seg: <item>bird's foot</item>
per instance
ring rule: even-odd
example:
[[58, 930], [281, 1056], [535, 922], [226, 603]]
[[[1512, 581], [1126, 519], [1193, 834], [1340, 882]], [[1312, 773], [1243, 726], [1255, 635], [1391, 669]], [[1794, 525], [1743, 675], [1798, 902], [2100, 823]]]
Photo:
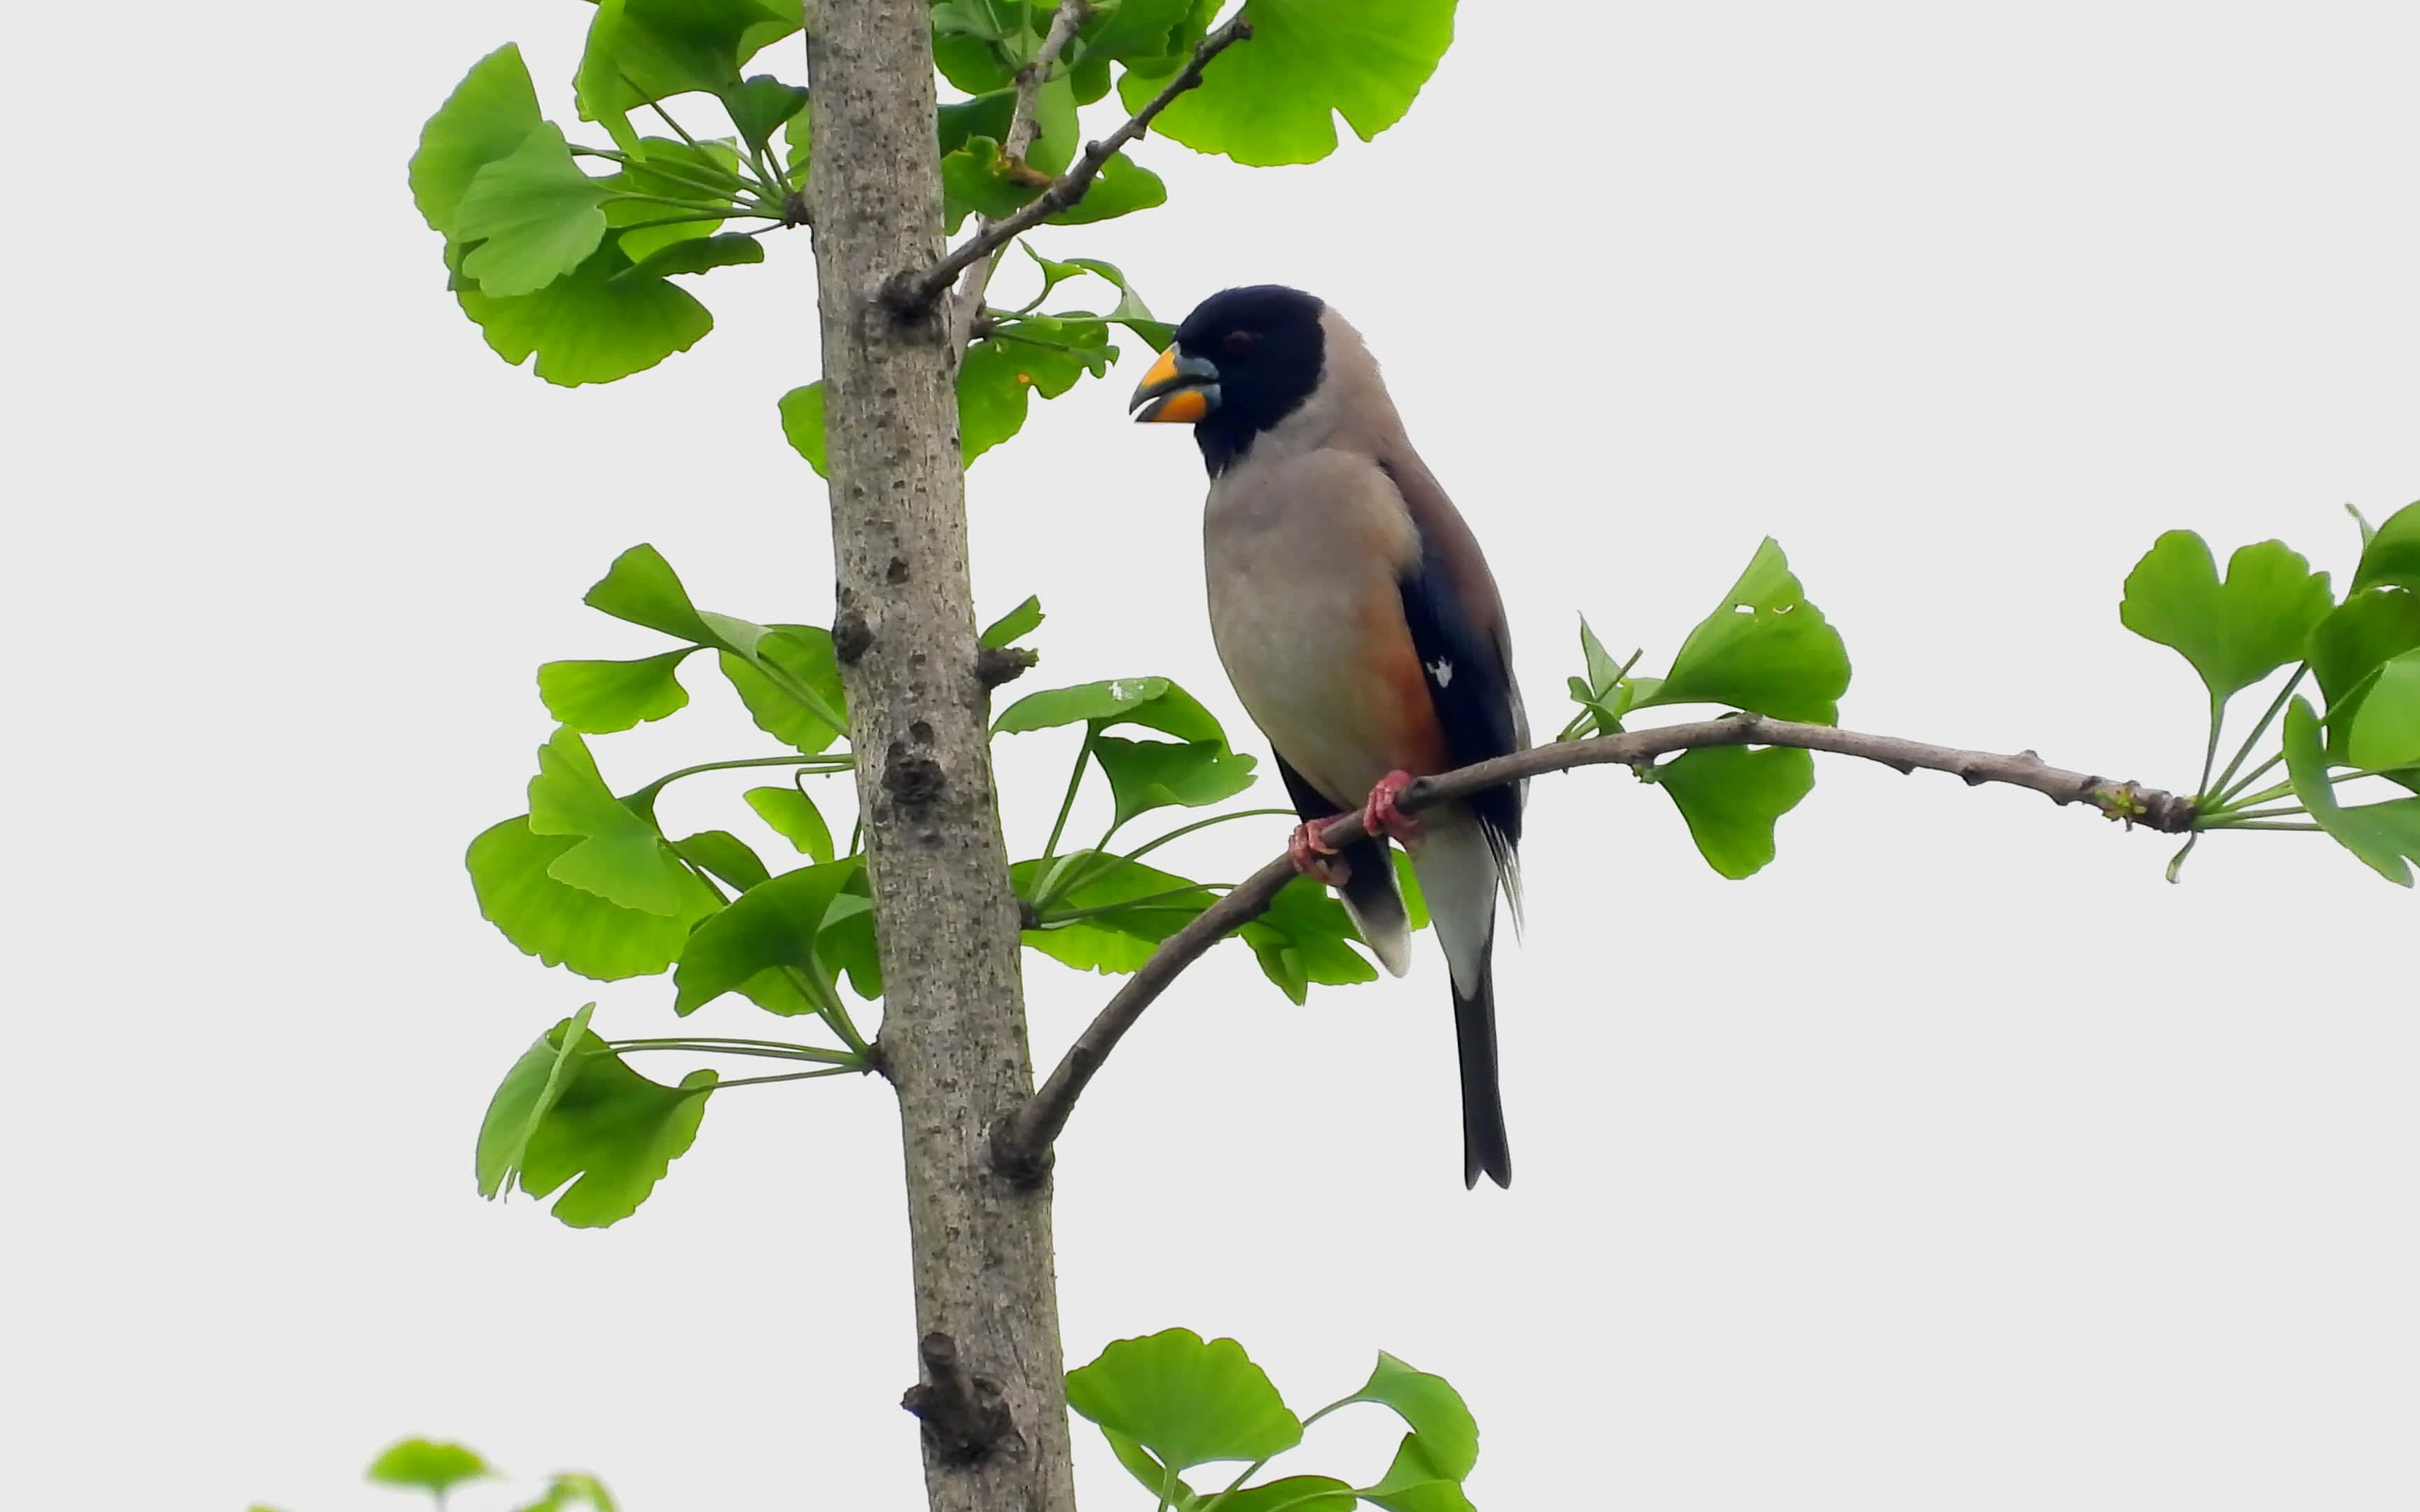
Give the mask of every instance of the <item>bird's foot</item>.
[[1291, 833], [1288, 843], [1288, 856], [1296, 872], [1330, 887], [1341, 887], [1350, 879], [1351, 868], [1336, 849], [1324, 841], [1323, 832], [1330, 819], [1318, 819], [1300, 824]]
[[1362, 813], [1364, 826], [1373, 838], [1391, 838], [1409, 849], [1417, 847], [1425, 838], [1425, 828], [1416, 817], [1399, 810], [1397, 804], [1401, 795], [1417, 779], [1407, 772], [1397, 770], [1390, 772], [1372, 789]]

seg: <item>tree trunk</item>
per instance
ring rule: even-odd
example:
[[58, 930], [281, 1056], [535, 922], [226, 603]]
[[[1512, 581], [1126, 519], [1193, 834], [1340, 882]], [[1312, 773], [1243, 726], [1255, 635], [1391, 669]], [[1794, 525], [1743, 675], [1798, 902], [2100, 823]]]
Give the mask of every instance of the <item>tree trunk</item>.
[[1017, 918], [999, 823], [987, 744], [987, 691], [978, 674], [947, 304], [903, 318], [881, 297], [891, 276], [930, 263], [943, 252], [928, 0], [808, 0], [814, 244], [818, 268], [830, 490], [838, 579], [834, 634], [845, 679], [885, 984], [880, 1058], [901, 1103], [922, 1376], [906, 1401], [923, 1421], [927, 1491], [933, 1512], [1073, 1512], [1047, 1181], [1020, 1191], [993, 1171], [985, 1134], [1032, 1093], [1032, 1076], [1022, 1001]]

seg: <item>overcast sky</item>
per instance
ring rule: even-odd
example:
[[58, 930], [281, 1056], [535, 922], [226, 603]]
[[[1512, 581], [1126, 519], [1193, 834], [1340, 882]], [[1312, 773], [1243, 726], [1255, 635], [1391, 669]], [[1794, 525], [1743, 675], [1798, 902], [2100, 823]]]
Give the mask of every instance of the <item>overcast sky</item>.
[[[15, 875], [10, 1189], [11, 1501], [31, 1507], [403, 1507], [358, 1471], [399, 1434], [458, 1437], [520, 1479], [457, 1501], [497, 1512], [559, 1467], [598, 1472], [634, 1512], [919, 1505], [895, 1110], [879, 1085], [835, 1080], [718, 1096], [694, 1148], [635, 1219], [594, 1233], [473, 1193], [471, 1137], [494, 1084], [535, 1033], [592, 997], [611, 1033], [664, 1032], [668, 981], [592, 985], [522, 957], [477, 917], [459, 858], [473, 832], [516, 810], [548, 726], [531, 674], [547, 658], [645, 655], [659, 642], [577, 602], [620, 549], [654, 542], [706, 606], [760, 620], [829, 618], [831, 572], [822, 488], [782, 441], [773, 401], [818, 371], [805, 234], [701, 287], [720, 324], [695, 350], [614, 387], [563, 392], [501, 364], [455, 309], [402, 177], [421, 123], [476, 56], [518, 39], [561, 120], [586, 8], [556, 0], [440, 0], [404, 8], [139, 7], [96, 74], [85, 16], [31, 11], [9, 340]], [[1507, 1103], [1521, 1180], [1510, 1194], [1461, 1189], [1446, 977], [1425, 941], [1412, 979], [1285, 1002], [1230, 944], [1160, 1001], [1083, 1103], [1062, 1148], [1058, 1228], [1068, 1358], [1175, 1323], [1241, 1339], [1299, 1410], [1350, 1391], [1382, 1347], [1455, 1381], [1482, 1425], [1482, 1508], [2389, 1508], [2420, 1502], [2417, 902], [2312, 836], [2222, 836], [2167, 887], [2168, 842], [2019, 794], [1828, 760], [1765, 874], [1718, 880], [1659, 794], [1601, 768], [1533, 786], [1528, 940], [1499, 959]], [[1771, 532], [1855, 660], [1842, 722], [2190, 788], [2200, 764], [2202, 692], [2185, 663], [2118, 626], [2119, 581], [2161, 530], [2196, 528], [2221, 551], [2276, 534], [2342, 579], [2357, 548], [2348, 501], [2380, 517], [2420, 494], [2420, 149], [2410, 93], [2420, 19], [2410, 5], [1466, 5], [1458, 43], [1403, 127], [1312, 168], [1252, 171], [1147, 141], [1169, 207], [1036, 244], [1120, 261], [1171, 318], [1224, 285], [1284, 280], [1326, 296], [1367, 333], [1422, 451], [1472, 521], [1507, 589], [1530, 706], [1553, 730], [1580, 612], [1654, 670]], [[1044, 598], [1040, 686], [1112, 675], [1172, 675], [1259, 749], [1211, 655], [1198, 572], [1199, 458], [1182, 433], [1124, 420], [1147, 352], [1052, 404], [970, 480], [980, 608]], [[700, 661], [692, 712], [595, 745], [621, 786], [692, 760], [771, 749]], [[1012, 847], [1036, 851], [1073, 743], [1063, 731], [1002, 742]], [[1054, 1057], [1110, 987], [1028, 955], [1036, 1055]], [[1275, 820], [1187, 841], [1193, 874], [1233, 876], [1277, 847]], [[1301, 1468], [1374, 1474], [1394, 1430], [1344, 1416]], [[668, 821], [729, 825], [780, 853], [723, 782], [676, 789]], [[1087, 1512], [1148, 1505], [1078, 1424]], [[691, 1021], [704, 1033], [780, 1033], [728, 1001]]]

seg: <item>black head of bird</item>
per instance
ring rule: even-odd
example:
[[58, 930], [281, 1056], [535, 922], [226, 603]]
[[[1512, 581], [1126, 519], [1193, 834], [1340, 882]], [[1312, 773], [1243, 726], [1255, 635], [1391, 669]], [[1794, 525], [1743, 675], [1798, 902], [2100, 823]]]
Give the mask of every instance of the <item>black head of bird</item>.
[[1248, 449], [1253, 438], [1282, 422], [1317, 390], [1326, 362], [1325, 302], [1300, 290], [1273, 285], [1231, 288], [1205, 300], [1177, 329], [1174, 340], [1145, 377], [1130, 403], [1138, 422], [1190, 423], [1213, 472]]

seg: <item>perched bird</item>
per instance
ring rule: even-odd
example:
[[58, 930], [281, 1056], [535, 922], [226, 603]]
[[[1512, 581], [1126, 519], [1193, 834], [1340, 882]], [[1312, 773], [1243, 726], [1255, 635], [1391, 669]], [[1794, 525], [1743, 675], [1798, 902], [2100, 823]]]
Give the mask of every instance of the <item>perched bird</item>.
[[[1527, 717], [1512, 679], [1506, 611], [1475, 537], [1412, 445], [1360, 334], [1317, 298], [1287, 287], [1265, 285], [1226, 290], [1202, 302], [1184, 322], [1132, 399], [1137, 421], [1191, 424], [1211, 479], [1203, 522], [1209, 613], [1216, 647], [1243, 706], [1269, 741], [1301, 823], [1288, 847], [1298, 870], [1336, 887], [1363, 936], [1394, 976], [1409, 968], [1409, 926], [1387, 847], [1390, 835], [1408, 850], [1450, 969], [1462, 1083], [1466, 1186], [1483, 1174], [1508, 1187], [1512, 1171], [1500, 1092], [1491, 974], [1498, 889], [1519, 916], [1515, 861], [1524, 794], [1511, 786], [1406, 816], [1395, 801], [1412, 779], [1525, 748]], [[1318, 837], [1327, 820], [1357, 805], [1373, 837], [1333, 852]]]

